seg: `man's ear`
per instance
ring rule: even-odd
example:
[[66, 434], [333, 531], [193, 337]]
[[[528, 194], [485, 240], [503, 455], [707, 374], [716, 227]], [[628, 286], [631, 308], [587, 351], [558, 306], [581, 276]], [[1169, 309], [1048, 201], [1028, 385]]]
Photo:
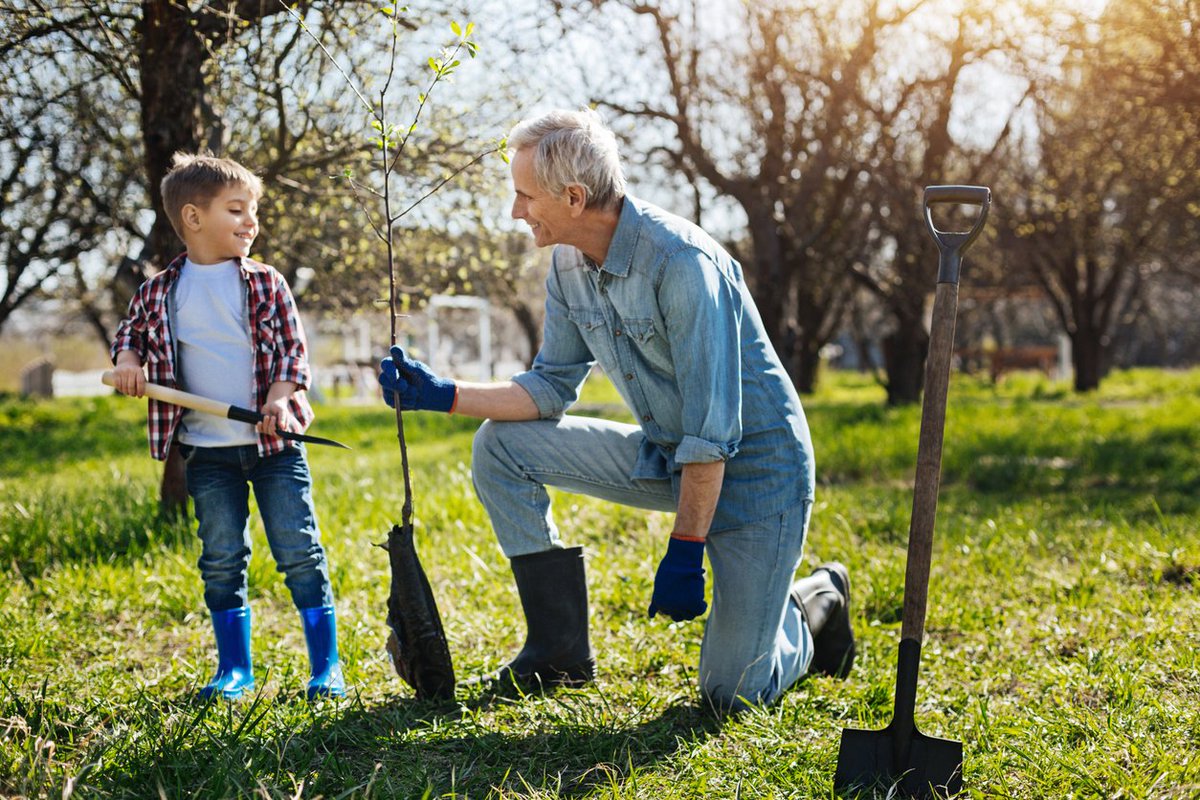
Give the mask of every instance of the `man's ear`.
[[568, 184], [565, 189], [569, 207], [572, 216], [578, 216], [585, 210], [587, 201], [587, 191], [585, 187], [580, 184]]
[[181, 220], [185, 228], [196, 232], [200, 226], [200, 210], [198, 206], [191, 203], [186, 203], [181, 210]]

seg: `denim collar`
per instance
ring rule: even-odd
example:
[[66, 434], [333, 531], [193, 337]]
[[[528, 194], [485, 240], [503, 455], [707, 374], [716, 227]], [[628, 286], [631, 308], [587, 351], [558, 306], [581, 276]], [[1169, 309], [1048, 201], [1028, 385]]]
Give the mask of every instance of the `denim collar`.
[[640, 202], [627, 194], [623, 199], [619, 220], [604, 261], [600, 268], [611, 275], [624, 278], [629, 275], [641, 229], [643, 212]]

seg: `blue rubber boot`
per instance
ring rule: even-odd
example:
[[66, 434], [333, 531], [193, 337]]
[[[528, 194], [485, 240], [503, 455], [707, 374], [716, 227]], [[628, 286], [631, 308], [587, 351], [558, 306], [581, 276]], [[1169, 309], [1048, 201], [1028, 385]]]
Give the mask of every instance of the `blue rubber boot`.
[[212, 620], [218, 651], [218, 665], [217, 672], [209, 683], [199, 691], [200, 698], [207, 699], [219, 694], [226, 700], [238, 700], [247, 692], [253, 691], [255, 682], [251, 658], [251, 612], [249, 607], [242, 607], [212, 613]]
[[307, 696], [310, 700], [320, 697], [339, 697], [345, 694], [345, 686], [338, 654], [336, 622], [336, 614], [334, 606], [323, 606], [300, 610], [307, 646], [311, 669], [311, 677], [307, 689]]

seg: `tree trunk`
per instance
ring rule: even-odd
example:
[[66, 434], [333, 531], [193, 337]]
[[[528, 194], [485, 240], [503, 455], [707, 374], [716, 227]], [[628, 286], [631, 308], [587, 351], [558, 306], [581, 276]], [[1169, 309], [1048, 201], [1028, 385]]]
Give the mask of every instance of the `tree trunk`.
[[1099, 336], [1091, 331], [1073, 333], [1071, 337], [1072, 347], [1072, 359], [1074, 370], [1074, 391], [1079, 392], [1088, 392], [1098, 389], [1104, 373], [1105, 350]]
[[183, 248], [166, 215], [160, 190], [160, 182], [169, 169], [172, 157], [177, 151], [197, 152], [200, 146], [203, 85], [202, 68], [206, 55], [186, 5], [166, 0], [151, 0], [142, 4], [142, 19], [139, 24], [142, 131], [145, 145], [144, 160], [150, 198], [155, 217], [149, 238], [149, 260], [161, 270]]
[[528, 343], [528, 354], [524, 361], [527, 369], [532, 369], [532, 363], [540, 347], [540, 326], [531, 308], [526, 304], [518, 302], [511, 305], [511, 310]]
[[[195, 152], [200, 148], [203, 87], [202, 68], [206, 55], [187, 6], [170, 0], [152, 0], [142, 3], [142, 18], [139, 23], [139, 62], [141, 85], [141, 117], [145, 148], [144, 161], [151, 205], [155, 213], [146, 251], [152, 272], [162, 268], [183, 249], [164, 209], [160, 188], [161, 181], [169, 169], [172, 157], [178, 151]], [[173, 446], [166, 464], [160, 489], [160, 506], [165, 512], [186, 514], [188, 497], [185, 472]]]
[[911, 404], [919, 402], [923, 385], [925, 361], [929, 344], [928, 334], [919, 321], [908, 323], [901, 319], [900, 328], [882, 341], [886, 375], [887, 405], [892, 406]]
[[818, 382], [820, 365], [820, 349], [822, 345], [816, 336], [806, 335], [805, 331], [801, 330], [793, 342], [790, 357], [790, 371], [797, 392], [802, 395], [810, 395], [814, 393]]

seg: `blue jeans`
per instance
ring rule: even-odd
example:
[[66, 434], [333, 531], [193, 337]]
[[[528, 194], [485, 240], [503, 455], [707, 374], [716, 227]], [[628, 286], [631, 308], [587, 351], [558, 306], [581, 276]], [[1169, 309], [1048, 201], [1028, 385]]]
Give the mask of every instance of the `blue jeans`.
[[249, 490], [252, 485], [271, 552], [298, 609], [334, 605], [327, 560], [322, 546], [312, 498], [312, 483], [303, 447], [288, 447], [282, 453], [260, 458], [255, 445], [210, 448], [179, 445], [186, 464], [188, 489], [193, 501], [202, 551], [198, 564], [205, 586], [205, 602], [210, 611], [217, 612], [248, 605], [247, 574], [251, 552], [249, 529]]
[[[707, 536], [706, 551], [712, 573], [712, 603], [705, 627], [699, 666], [700, 691], [721, 710], [774, 701], [806, 672], [812, 659], [813, 641], [799, 607], [788, 594], [802, 556], [812, 503], [803, 501], [779, 513]], [[643, 436], [638, 426], [582, 417], [566, 417], [525, 422], [485, 422], [476, 434], [473, 450], [473, 476], [477, 494], [489, 514], [501, 548], [509, 558], [563, 546], [551, 512], [548, 486], [635, 507], [672, 512], [677, 508], [677, 490], [670, 480], [634, 480], [630, 478]], [[652, 575], [657, 564], [648, 564], [645, 571]]]

